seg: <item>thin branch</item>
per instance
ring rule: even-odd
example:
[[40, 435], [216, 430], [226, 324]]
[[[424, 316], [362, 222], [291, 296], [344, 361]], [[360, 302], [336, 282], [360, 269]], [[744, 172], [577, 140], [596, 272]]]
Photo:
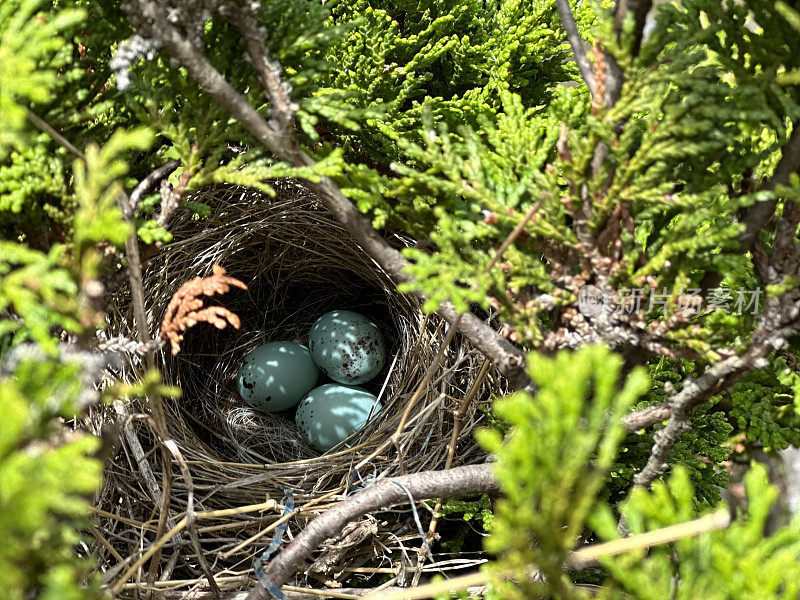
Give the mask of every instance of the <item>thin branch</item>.
[[156, 220], [158, 227], [166, 228], [174, 212], [179, 208], [180, 204], [184, 197], [188, 183], [191, 178], [191, 170], [185, 169], [179, 178], [178, 185], [173, 189], [170, 183], [166, 180], [161, 180], [160, 193], [162, 201], [161, 208]]
[[[602, 69], [602, 90], [597, 90], [607, 110], [613, 107], [620, 99], [624, 82], [624, 75], [614, 55], [606, 52], [597, 44], [595, 51], [595, 69]], [[643, 33], [646, 16], [652, 5], [652, 0], [617, 0], [614, 11], [614, 31], [619, 41], [621, 36], [626, 15], [633, 12], [635, 21], [634, 38], [634, 45], [631, 51], [633, 56], [638, 55]], [[595, 154], [592, 160], [592, 167], [595, 174], [599, 173], [603, 164], [609, 153], [610, 149], [605, 142], [600, 142], [595, 149]], [[618, 123], [615, 129], [620, 130], [623, 124]], [[598, 71], [598, 82], [600, 78], [600, 72]]]
[[177, 160], [171, 160], [163, 165], [155, 169], [143, 179], [139, 183], [134, 189], [130, 195], [128, 202], [129, 215], [134, 215], [140, 199], [144, 194], [149, 192], [156, 184], [174, 171], [181, 163]]
[[[117, 203], [124, 217], [131, 227], [131, 231], [125, 241], [126, 256], [128, 260], [128, 271], [133, 310], [138, 340], [147, 347], [154, 343], [150, 337], [144, 298], [141, 257], [139, 251], [138, 240], [133, 213], [129, 211], [130, 200], [122, 193], [117, 196]], [[161, 443], [162, 463], [162, 483], [157, 534], [162, 537], [170, 520], [170, 499], [172, 480], [172, 462], [169, 458], [169, 451], [163, 443], [170, 438], [161, 396], [155, 395], [146, 399], [151, 410], [156, 436]], [[157, 568], [160, 556], [160, 547], [155, 549], [148, 575], [148, 582], [152, 583], [157, 577]], [[149, 372], [156, 368], [152, 351], [143, 356], [144, 366]]]
[[[288, 141], [291, 137], [295, 114], [299, 107], [291, 101], [289, 83], [280, 80], [280, 64], [273, 60], [267, 55], [264, 43], [265, 35], [262, 28], [259, 28], [253, 12], [245, 13], [246, 8], [223, 6], [220, 9], [224, 17], [238, 28], [246, 41], [248, 56], [256, 71], [260, 82], [269, 97], [271, 105], [271, 118], [275, 123], [277, 129]], [[294, 146], [295, 140], [291, 139]]]
[[[279, 554], [269, 563], [265, 576], [272, 584], [279, 587], [286, 583], [308, 556], [324, 541], [339, 534], [345, 524], [365, 514], [408, 501], [407, 491], [415, 501], [443, 497], [451, 497], [473, 493], [499, 493], [500, 487], [493, 473], [493, 465], [488, 463], [478, 465], [464, 466], [445, 471], [427, 471], [409, 475], [386, 479], [365, 488], [315, 519]], [[269, 592], [260, 585], [251, 589], [246, 600], [268, 600]]]
[[[749, 347], [745, 353], [727, 358], [709, 367], [699, 378], [686, 380], [681, 391], [674, 395], [668, 404], [670, 416], [666, 427], [655, 434], [655, 441], [647, 464], [634, 478], [634, 483], [638, 486], [646, 487], [666, 470], [666, 456], [681, 434], [690, 428], [689, 412], [712, 396], [724, 390], [734, 383], [749, 370], [765, 368], [768, 364], [767, 355], [785, 346], [788, 339], [800, 330], [800, 292], [792, 289], [778, 296], [768, 298]], [[660, 405], [653, 413], [661, 416], [664, 405]], [[640, 426], [641, 420], [634, 423]]]
[[532, 205], [529, 210], [523, 218], [513, 229], [501, 245], [497, 250], [485, 269], [486, 272], [490, 272], [508, 249], [522, 233], [527, 225], [534, 217], [538, 212], [541, 206], [541, 199]]
[[[339, 598], [346, 599], [362, 598], [368, 594], [374, 592], [377, 588], [338, 588], [334, 590], [329, 588], [323, 589], [307, 588], [285, 585], [281, 589], [286, 600], [308, 600], [335, 599]], [[154, 582], [159, 589], [159, 596], [165, 600], [207, 600], [214, 597], [211, 592], [194, 589], [181, 591], [172, 589], [178, 584], [193, 585], [197, 582], [189, 579]], [[223, 591], [221, 596], [222, 600], [246, 600], [247, 591]], [[217, 577], [217, 581], [228, 584], [243, 583], [249, 581], [246, 576], [225, 576]], [[486, 588], [472, 588], [467, 590], [470, 597], [481, 597]], [[387, 593], [407, 589], [394, 586], [379, 586], [380, 591]], [[125, 589], [148, 590], [147, 586], [143, 584], [127, 584]]]
[[583, 41], [578, 30], [576, 22], [571, 10], [568, 0], [556, 0], [556, 5], [574, 57], [582, 77], [587, 85], [592, 96], [594, 97], [596, 84], [592, 65], [587, 56]]
[[51, 126], [43, 119], [29, 109], [27, 109], [27, 118], [37, 127], [49, 135], [54, 140], [80, 159], [85, 160], [85, 154]]
[[664, 421], [670, 417], [671, 411], [669, 403], [658, 403], [630, 413], [621, 420], [624, 427], [630, 434]]
[[733, 384], [743, 374], [752, 368], [762, 366], [764, 350], [754, 345], [749, 352], [742, 356], [734, 356], [723, 360], [708, 368], [700, 377], [686, 381], [681, 390], [669, 402], [670, 418], [666, 427], [658, 431], [654, 436], [655, 442], [648, 461], [643, 469], [634, 476], [634, 482], [637, 486], [646, 487], [666, 470], [666, 456], [680, 435], [690, 429], [689, 416], [690, 411], [713, 395]]
[[[792, 310], [792, 299], [784, 296], [773, 299], [762, 315], [750, 350], [740, 357], [731, 357], [709, 368], [706, 373], [689, 387], [685, 385], [681, 393], [668, 403], [655, 405], [629, 414], [621, 422], [630, 433], [669, 419], [667, 427], [656, 434], [656, 444], [645, 469], [635, 477], [635, 482], [640, 485], [649, 485], [664, 469], [664, 458], [681, 432], [686, 430], [689, 411], [709, 397], [734, 383], [746, 370], [755, 366], [770, 348], [777, 348], [790, 334], [794, 327], [787, 327], [795, 319], [786, 312]], [[783, 149], [782, 156], [771, 178], [761, 188], [773, 191], [778, 186], [788, 184], [790, 175], [800, 169], [800, 123], [794, 123], [792, 134]], [[777, 199], [754, 204], [743, 219], [747, 229], [739, 236], [740, 248], [743, 252], [752, 247], [760, 231], [775, 211]], [[797, 265], [784, 257], [773, 255], [773, 275], [766, 283], [777, 282], [784, 276], [792, 276]], [[776, 242], [776, 250], [783, 247], [784, 254], [788, 253], [789, 247], [788, 237], [793, 238], [796, 227], [793, 219], [800, 219], [800, 214], [789, 212], [786, 217], [790, 222], [790, 227], [784, 227]], [[699, 394], [693, 399], [686, 396], [693, 393]]]

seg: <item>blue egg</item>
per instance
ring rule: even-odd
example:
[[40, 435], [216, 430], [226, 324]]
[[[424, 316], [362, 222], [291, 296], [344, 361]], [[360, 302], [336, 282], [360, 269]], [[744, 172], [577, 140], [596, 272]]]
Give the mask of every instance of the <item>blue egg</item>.
[[350, 385], [363, 383], [375, 377], [382, 369], [386, 359], [386, 348], [383, 336], [375, 323], [362, 315], [348, 310], [336, 310], [325, 314], [315, 322], [310, 331], [309, 346], [312, 355], [320, 369], [336, 382]]
[[295, 420], [304, 438], [313, 446], [323, 451], [332, 448], [365, 426], [370, 415], [374, 416], [381, 410], [381, 405], [375, 396], [362, 388], [345, 386], [338, 384], [325, 384], [314, 389], [302, 400], [297, 409]]
[[319, 375], [319, 371], [308, 348], [300, 344], [292, 342], [269, 342], [258, 347], [245, 356], [238, 373], [238, 388], [241, 398], [254, 408], [268, 412], [279, 412], [295, 406], [316, 384]]

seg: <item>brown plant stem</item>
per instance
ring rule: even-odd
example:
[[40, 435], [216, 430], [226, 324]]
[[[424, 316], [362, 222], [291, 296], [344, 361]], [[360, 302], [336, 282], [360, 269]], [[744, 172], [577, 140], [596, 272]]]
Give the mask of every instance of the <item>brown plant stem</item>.
[[[572, 553], [564, 569], [576, 569], [597, 563], [600, 558], [620, 555], [625, 553], [668, 543], [727, 527], [731, 524], [730, 514], [726, 511], [718, 511], [694, 520], [631, 536], [585, 547]], [[400, 589], [384, 594], [373, 593], [366, 596], [367, 600], [419, 600], [487, 584], [493, 579], [510, 580], [524, 575], [524, 571], [518, 568], [510, 568], [498, 572], [484, 571], [447, 580], [432, 583], [412, 589]], [[528, 569], [529, 575], [537, 572], [535, 565], [529, 565]]]
[[82, 160], [85, 160], [85, 154], [56, 130], [48, 123], [45, 120], [29, 109], [27, 109], [27, 116], [28, 120], [41, 130], [48, 134], [55, 141]]
[[568, 0], [556, 0], [556, 5], [564, 28], [576, 63], [579, 69], [581, 75], [587, 85], [592, 96], [595, 94], [596, 84], [592, 65], [587, 56], [584, 45], [584, 42], [579, 33], [575, 19], [570, 7]]
[[[141, 260], [133, 213], [130, 209], [131, 205], [130, 199], [120, 193], [117, 197], [118, 205], [124, 217], [131, 227], [131, 231], [125, 241], [126, 256], [128, 260], [128, 273], [134, 317], [139, 342], [148, 347], [151, 343], [144, 298]], [[163, 536], [170, 518], [169, 506], [172, 480], [172, 467], [171, 454], [164, 443], [169, 437], [165, 414], [161, 396], [148, 396], [146, 400], [151, 410], [156, 436], [161, 443], [162, 485], [160, 492], [160, 509], [157, 536]], [[148, 582], [157, 580], [157, 571], [160, 555], [160, 547], [155, 553], [149, 569]], [[143, 359], [145, 367], [148, 371], [155, 369], [155, 362], [152, 352], [145, 352]]]

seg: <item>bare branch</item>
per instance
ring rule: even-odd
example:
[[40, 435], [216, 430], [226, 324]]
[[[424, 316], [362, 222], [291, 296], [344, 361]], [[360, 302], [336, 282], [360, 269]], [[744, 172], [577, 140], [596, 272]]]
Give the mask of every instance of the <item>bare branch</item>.
[[[646, 466], [634, 478], [634, 483], [639, 486], [649, 486], [652, 481], [663, 473], [666, 467], [665, 458], [681, 433], [689, 429], [689, 412], [712, 396], [724, 390], [734, 383], [749, 370], [765, 368], [768, 364], [767, 357], [769, 353], [784, 346], [787, 339], [800, 329], [800, 293], [795, 289], [768, 299], [749, 348], [743, 355], [732, 356], [712, 365], [698, 378], [687, 380], [680, 391], [671, 398], [669, 405], [660, 405], [644, 417], [655, 418], [663, 415], [663, 409], [668, 406], [670, 413], [669, 421], [666, 427], [655, 434], [655, 442]], [[622, 422], [626, 425], [642, 425], [643, 419], [634, 419], [629, 415]]]
[[655, 442], [646, 466], [633, 478], [636, 485], [645, 487], [663, 473], [666, 467], [665, 457], [676, 441], [680, 434], [690, 429], [689, 414], [692, 409], [733, 383], [744, 373], [753, 367], [761, 366], [763, 351], [756, 349], [742, 356], [734, 356], [719, 362], [710, 367], [699, 378], [687, 380], [680, 391], [669, 401], [670, 418], [666, 427], [655, 434]]
[[[473, 493], [499, 493], [500, 487], [493, 474], [493, 465], [488, 463], [466, 466], [443, 471], [427, 471], [383, 480], [367, 487], [316, 518], [270, 563], [266, 571], [266, 578], [277, 588], [286, 583], [308, 556], [324, 541], [339, 534], [345, 524], [365, 514], [408, 501], [405, 489], [416, 501], [441, 497], [451, 497]], [[268, 600], [269, 594], [261, 585], [250, 590], [246, 600]]]
[[664, 421], [670, 417], [671, 413], [670, 405], [667, 403], [659, 403], [628, 414], [622, 419], [622, 423], [626, 430], [630, 433], [643, 429]]
[[582, 77], [587, 85], [592, 96], [594, 96], [596, 85], [592, 65], [587, 56], [584, 45], [584, 42], [580, 35], [573, 15], [570, 8], [568, 0], [556, 0], [556, 5], [572, 51]]
[[161, 180], [160, 193], [162, 199], [161, 208], [156, 220], [158, 227], [166, 228], [172, 216], [179, 206], [185, 195], [187, 186], [191, 177], [191, 172], [187, 168], [180, 175], [177, 187], [173, 189], [170, 183], [166, 180]]
[[[647, 486], [666, 470], [665, 457], [681, 433], [689, 429], [689, 412], [708, 398], [733, 384], [749, 369], [763, 368], [767, 353], [784, 345], [788, 337], [797, 331], [798, 308], [796, 292], [789, 291], [780, 296], [769, 299], [761, 316], [750, 347], [743, 355], [728, 358], [708, 368], [702, 376], [686, 383], [680, 393], [676, 394], [669, 403], [655, 406], [627, 415], [622, 422], [628, 431], [635, 431], [663, 421], [669, 413], [669, 421], [666, 427], [655, 434], [655, 442], [646, 466], [633, 478], [636, 485]], [[791, 207], [778, 225], [772, 263], [760, 269], [766, 284], [778, 283], [785, 277], [795, 275], [797, 265], [791, 261], [791, 253], [798, 248], [794, 240], [797, 225], [800, 220], [800, 209]], [[762, 188], [772, 190], [787, 183], [790, 175], [800, 169], [800, 124], [795, 123], [794, 128], [772, 177]], [[778, 200], [771, 200], [753, 205], [744, 218], [747, 229], [738, 237], [742, 251], [752, 248], [760, 231], [774, 212]], [[766, 262], [767, 256], [757, 244], [754, 254], [762, 254], [761, 262]]]
[[27, 111], [27, 118], [37, 127], [49, 135], [54, 140], [80, 159], [85, 160], [85, 154], [57, 131], [43, 119], [29, 109]]
[[269, 97], [271, 105], [271, 118], [279, 132], [294, 145], [294, 141], [291, 137], [297, 105], [291, 101], [289, 83], [280, 79], [280, 64], [273, 60], [267, 55], [264, 43], [265, 33], [258, 25], [255, 19], [256, 14], [245, 7], [241, 8], [223, 5], [220, 10], [224, 17], [238, 28], [246, 41], [248, 56], [256, 71], [260, 82]]
[[134, 214], [139, 201], [144, 194], [147, 193], [160, 181], [175, 170], [181, 163], [177, 160], [171, 160], [163, 165], [155, 169], [144, 178], [140, 182], [134, 189], [130, 195], [128, 204], [129, 216]]

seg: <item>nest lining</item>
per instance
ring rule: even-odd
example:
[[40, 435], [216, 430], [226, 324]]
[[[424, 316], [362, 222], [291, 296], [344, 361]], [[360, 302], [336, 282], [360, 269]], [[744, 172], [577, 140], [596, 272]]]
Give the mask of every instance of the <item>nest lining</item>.
[[[365, 461], [392, 436], [410, 399], [444, 339], [445, 325], [437, 316], [425, 317], [413, 298], [398, 293], [388, 276], [351, 240], [345, 230], [300, 187], [287, 183], [274, 199], [240, 187], [220, 186], [201, 191], [193, 200], [210, 205], [212, 217], [201, 220], [182, 214], [171, 227], [176, 241], [164, 248], [143, 275], [151, 329], [157, 326], [169, 300], [180, 284], [197, 275], [207, 275], [215, 263], [248, 285], [248, 292], [237, 290], [210, 300], [235, 312], [243, 320], [241, 329], [217, 330], [203, 323], [187, 332], [180, 355], [173, 357], [163, 348], [158, 357], [165, 381], [182, 387], [182, 399], [165, 402], [168, 429], [190, 467], [193, 489], [201, 510], [216, 510], [263, 502], [266, 494], [279, 499], [288, 488], [299, 505], [330, 493], [335, 501], [369, 476], [400, 474], [401, 462], [393, 445], [384, 449], [354, 472], [354, 466]], [[363, 430], [324, 455], [306, 445], [294, 423], [293, 411], [275, 415], [254, 411], [237, 396], [235, 375], [244, 355], [266, 341], [290, 340], [305, 343], [312, 323], [325, 311], [342, 308], [364, 313], [378, 324], [387, 340], [388, 358], [383, 373], [364, 386], [380, 398], [384, 408]], [[473, 428], [482, 420], [481, 403], [504, 385], [492, 371], [480, 381], [474, 380], [485, 358], [457, 335], [415, 408], [400, 440], [404, 473], [444, 467], [454, 423], [452, 413], [473, 386], [479, 390], [463, 419], [453, 465], [481, 461], [483, 455], [472, 439]], [[129, 441], [123, 437], [125, 449], [106, 468], [106, 484], [98, 505], [105, 513], [123, 515], [130, 521], [148, 523], [155, 512], [154, 502], [141, 479]], [[278, 517], [240, 515], [231, 519], [242, 524], [233, 534], [225, 527], [201, 536], [202, 548], [216, 554], [228, 551]], [[131, 524], [105, 516], [98, 524], [114, 545], [139, 544], [146, 529], [130, 532]], [[133, 320], [125, 297], [119, 297], [110, 333], [133, 337]], [[152, 433], [146, 421], [134, 421], [133, 425], [158, 478], [160, 467]], [[187, 485], [176, 475], [170, 500], [176, 515], [185, 510]], [[249, 562], [256, 549], [244, 548], [230, 558]], [[117, 417], [109, 410], [95, 416], [95, 426]], [[132, 364], [127, 376], [134, 377], [142, 365]], [[386, 539], [387, 548], [399, 544]]]

